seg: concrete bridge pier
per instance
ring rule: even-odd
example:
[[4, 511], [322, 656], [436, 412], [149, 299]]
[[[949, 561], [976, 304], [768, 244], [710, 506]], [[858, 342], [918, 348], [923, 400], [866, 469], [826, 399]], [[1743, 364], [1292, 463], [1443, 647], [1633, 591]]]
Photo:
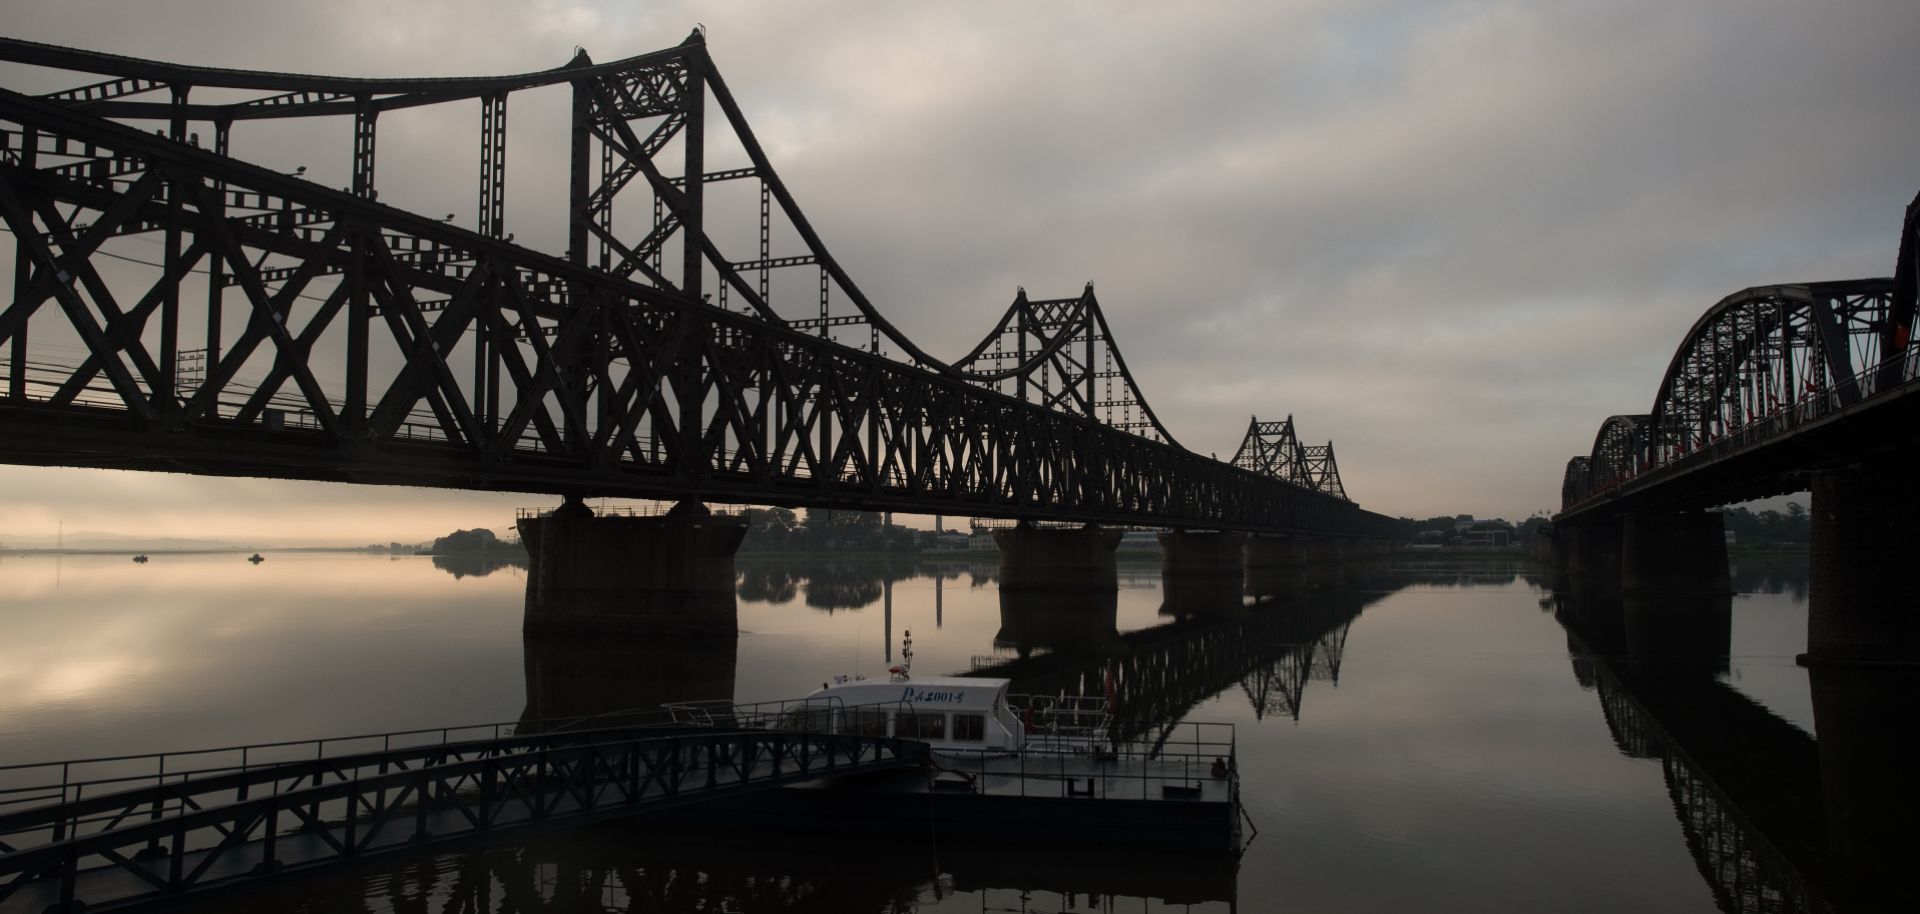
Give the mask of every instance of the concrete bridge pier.
[[1573, 524], [1567, 524], [1555, 529], [1566, 566], [1575, 576], [1617, 578], [1621, 568], [1622, 522], [1616, 517]]
[[1690, 511], [1685, 512], [1628, 514], [1620, 522], [1619, 560], [1622, 591], [1629, 594], [1718, 594], [1731, 592], [1723, 516], [1714, 512]]
[[518, 529], [529, 554], [524, 631], [533, 634], [560, 634], [734, 637], [737, 633], [734, 555], [746, 531], [745, 519], [713, 517], [699, 502], [683, 501], [662, 517], [596, 516], [578, 497], [571, 496], [553, 513], [519, 520]]
[[1033, 526], [1023, 521], [1014, 527], [993, 531], [1000, 555], [999, 586], [1001, 590], [1057, 590], [1074, 591], [1118, 589], [1115, 551], [1122, 535], [1120, 530], [1106, 529], [1090, 524], [1080, 528], [1043, 528]]
[[1117, 650], [1121, 643], [1117, 627], [1117, 588], [1080, 590], [999, 590], [1001, 626], [992, 639], [995, 648], [1013, 648], [1022, 659], [1040, 650], [1063, 654], [1095, 654]]
[[1345, 558], [1347, 544], [1338, 538], [1316, 537], [1307, 540], [1304, 545], [1307, 564], [1331, 564], [1340, 562]]
[[1161, 614], [1180, 616], [1208, 614], [1240, 608], [1246, 575], [1244, 551], [1247, 538], [1244, 534], [1228, 532], [1171, 531], [1158, 534], [1162, 549], [1162, 586], [1164, 598]]
[[1243, 548], [1244, 577], [1243, 592], [1260, 597], [1296, 597], [1305, 593], [1309, 588], [1305, 569], [1306, 563], [1305, 549], [1299, 540], [1291, 537], [1254, 535], [1247, 538]]
[[1806, 661], [1920, 664], [1920, 600], [1915, 597], [1911, 581], [1913, 522], [1920, 507], [1920, 495], [1912, 485], [1911, 464], [1884, 458], [1814, 475], [1812, 485], [1808, 642]]

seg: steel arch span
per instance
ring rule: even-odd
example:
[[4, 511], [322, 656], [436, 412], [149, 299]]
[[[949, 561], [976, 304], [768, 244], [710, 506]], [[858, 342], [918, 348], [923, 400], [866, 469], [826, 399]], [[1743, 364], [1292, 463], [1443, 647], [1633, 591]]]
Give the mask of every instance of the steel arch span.
[[[582, 53], [560, 68], [513, 76], [431, 79], [340, 78], [181, 66], [0, 38], [0, 58], [78, 85], [36, 96], [0, 88], [0, 219], [13, 237], [14, 284], [0, 326], [0, 461], [624, 497], [648, 497], [1357, 536], [1391, 536], [1392, 523], [1328, 490], [1210, 460], [1178, 446], [1146, 405], [1093, 298], [1016, 303], [981, 348], [953, 365], [929, 355], [883, 317], [821, 240], [772, 166], [696, 33], [678, 47], [600, 65]], [[475, 230], [395, 205], [412, 187], [381, 185], [381, 126], [414, 110], [452, 107], [479, 115]], [[565, 256], [542, 254], [507, 233], [507, 119], [511, 99], [560, 92], [567, 119]], [[309, 135], [302, 124], [341, 124], [345, 170], [266, 167], [233, 156], [236, 141]], [[437, 168], [444, 140], [427, 141]]]
[[1895, 277], [1753, 287], [1724, 298], [1698, 318], [1672, 357], [1647, 414], [1614, 416], [1602, 423], [1589, 456], [1570, 460], [1563, 484], [1563, 515], [1616, 512], [1629, 502], [1658, 501], [1684, 507], [1702, 507], [1803, 489], [1806, 474], [1831, 464], [1920, 444], [1912, 421], [1920, 378], [1920, 348], [1914, 347], [1920, 197], [1906, 209]]

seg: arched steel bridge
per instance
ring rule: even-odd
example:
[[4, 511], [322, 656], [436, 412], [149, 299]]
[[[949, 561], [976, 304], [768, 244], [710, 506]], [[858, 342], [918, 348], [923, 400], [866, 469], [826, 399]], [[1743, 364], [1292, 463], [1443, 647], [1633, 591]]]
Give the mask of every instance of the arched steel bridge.
[[[1088, 287], [1077, 299], [1029, 300], [1023, 291], [982, 344], [952, 363], [929, 354], [887, 320], [828, 249], [769, 160], [697, 33], [673, 48], [602, 64], [581, 53], [562, 68], [509, 76], [415, 79], [342, 78], [184, 66], [0, 38], [0, 59], [73, 87], [37, 95], [0, 89], [0, 218], [14, 239], [12, 297], [0, 317], [0, 461], [607, 496], [668, 498], [1351, 536], [1391, 536], [1391, 520], [1346, 500], [1328, 447], [1319, 456], [1223, 464], [1180, 447], [1145, 402]], [[517, 243], [507, 230], [507, 102], [568, 114], [566, 251], [558, 258]], [[402, 143], [426, 133], [436, 171], [472, 150], [443, 139], [448, 111], [478, 111], [476, 230], [393, 204], [425, 190], [377, 183], [379, 125], [401, 119]], [[235, 156], [235, 145], [309, 143], [315, 123], [351, 124], [350, 168], [265, 167]], [[437, 112], [428, 131], [418, 129], [415, 108]]]
[[1920, 442], [1920, 348], [1913, 345], [1916, 320], [1916, 278], [1920, 276], [1920, 197], [1906, 211], [1894, 278], [1754, 287], [1732, 294], [1709, 309], [1692, 327], [1671, 360], [1648, 413], [1612, 416], [1602, 423], [1589, 454], [1570, 459], [1563, 477], [1562, 518], [1583, 519], [1650, 507], [1699, 508], [1807, 489], [1807, 474], [1882, 453], [1911, 449]]

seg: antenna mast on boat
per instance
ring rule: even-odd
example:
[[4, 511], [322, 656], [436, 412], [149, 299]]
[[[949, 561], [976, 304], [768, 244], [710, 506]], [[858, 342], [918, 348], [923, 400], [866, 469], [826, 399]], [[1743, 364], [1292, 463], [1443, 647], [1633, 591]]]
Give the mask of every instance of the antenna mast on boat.
[[894, 681], [903, 681], [909, 679], [913, 655], [911, 634], [910, 630], [905, 630], [902, 642], [900, 664], [889, 668], [890, 673]]

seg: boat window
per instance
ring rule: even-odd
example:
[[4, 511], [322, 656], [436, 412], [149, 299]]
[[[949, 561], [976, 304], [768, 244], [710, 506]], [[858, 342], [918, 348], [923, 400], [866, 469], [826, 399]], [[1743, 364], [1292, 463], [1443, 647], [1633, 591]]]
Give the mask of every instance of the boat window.
[[978, 742], [985, 740], [985, 716], [981, 714], [965, 714], [955, 713], [953, 717], [953, 739], [957, 741]]
[[938, 713], [919, 712], [901, 715], [899, 730], [912, 732], [901, 732], [896, 735], [923, 740], [943, 740], [945, 736], [945, 713]]
[[871, 737], [887, 737], [889, 712], [881, 709], [865, 708], [855, 708], [846, 713], [849, 718], [848, 732], [855, 735]]
[[780, 718], [779, 729], [791, 732], [826, 732], [830, 730], [834, 714], [830, 708], [813, 708], [801, 707], [787, 710]]

